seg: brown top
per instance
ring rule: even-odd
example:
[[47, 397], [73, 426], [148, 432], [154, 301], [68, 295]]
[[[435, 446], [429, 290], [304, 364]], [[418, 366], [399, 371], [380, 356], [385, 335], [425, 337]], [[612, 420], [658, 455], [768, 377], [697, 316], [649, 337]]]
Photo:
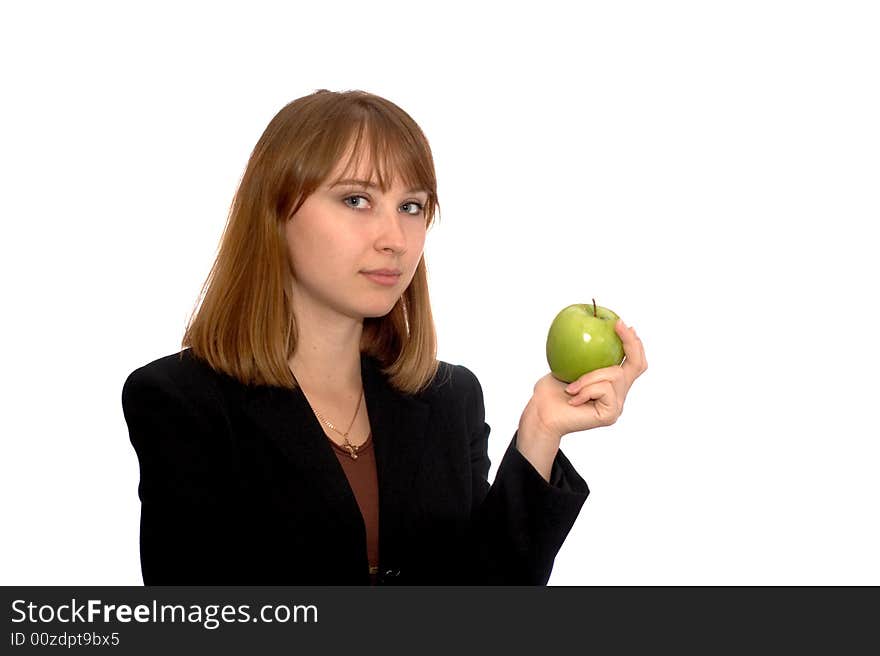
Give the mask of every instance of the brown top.
[[325, 434], [332, 446], [349, 482], [363, 517], [366, 531], [367, 552], [371, 584], [375, 586], [378, 579], [379, 554], [378, 549], [378, 519], [379, 515], [377, 470], [373, 446], [372, 433], [368, 434], [367, 440], [357, 448], [356, 458], [352, 458], [348, 449], [337, 444]]

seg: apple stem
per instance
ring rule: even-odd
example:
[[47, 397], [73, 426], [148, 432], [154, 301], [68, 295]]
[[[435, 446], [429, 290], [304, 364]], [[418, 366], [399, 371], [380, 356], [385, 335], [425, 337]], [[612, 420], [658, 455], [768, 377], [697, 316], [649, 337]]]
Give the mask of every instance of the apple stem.
[[594, 312], [594, 317], [597, 317], [597, 312], [595, 299], [594, 298], [592, 299]]

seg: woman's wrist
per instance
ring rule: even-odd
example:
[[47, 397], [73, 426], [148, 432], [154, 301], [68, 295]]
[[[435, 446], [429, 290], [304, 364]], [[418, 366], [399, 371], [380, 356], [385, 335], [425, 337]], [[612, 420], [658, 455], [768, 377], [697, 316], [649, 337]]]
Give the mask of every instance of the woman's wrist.
[[536, 415], [530, 402], [521, 416], [517, 433], [516, 448], [532, 465], [542, 476], [549, 483], [552, 465], [560, 446], [562, 436], [549, 432]]

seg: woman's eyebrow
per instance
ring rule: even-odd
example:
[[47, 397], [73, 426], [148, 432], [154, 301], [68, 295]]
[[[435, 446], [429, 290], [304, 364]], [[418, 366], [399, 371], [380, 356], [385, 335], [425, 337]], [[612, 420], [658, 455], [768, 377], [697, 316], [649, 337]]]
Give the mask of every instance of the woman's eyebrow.
[[[369, 181], [356, 179], [342, 179], [331, 185], [331, 188], [344, 185], [349, 185], [360, 186], [366, 188], [378, 189], [378, 186]], [[415, 193], [419, 192], [428, 193], [427, 190], [417, 188], [413, 188], [406, 191], [405, 193]]]

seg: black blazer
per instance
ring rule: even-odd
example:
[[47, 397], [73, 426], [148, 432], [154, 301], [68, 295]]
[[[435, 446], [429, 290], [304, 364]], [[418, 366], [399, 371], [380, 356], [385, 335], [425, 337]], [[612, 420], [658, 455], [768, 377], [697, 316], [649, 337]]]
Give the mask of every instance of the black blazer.
[[[301, 389], [245, 385], [213, 369], [185, 348], [183, 361], [174, 353], [132, 371], [122, 389], [123, 412], [140, 466], [140, 557], [145, 585], [369, 585], [365, 527], [363, 518], [341, 465]], [[515, 432], [491, 485], [486, 481], [490, 466], [482, 389], [476, 376], [466, 367], [442, 362], [434, 383], [419, 395], [400, 395], [387, 382], [374, 358], [361, 354], [362, 380], [373, 436], [379, 487], [379, 532], [380, 584], [414, 585], [481, 584], [546, 585], [556, 556], [589, 493], [588, 486], [559, 450], [548, 483], [515, 447]]]

